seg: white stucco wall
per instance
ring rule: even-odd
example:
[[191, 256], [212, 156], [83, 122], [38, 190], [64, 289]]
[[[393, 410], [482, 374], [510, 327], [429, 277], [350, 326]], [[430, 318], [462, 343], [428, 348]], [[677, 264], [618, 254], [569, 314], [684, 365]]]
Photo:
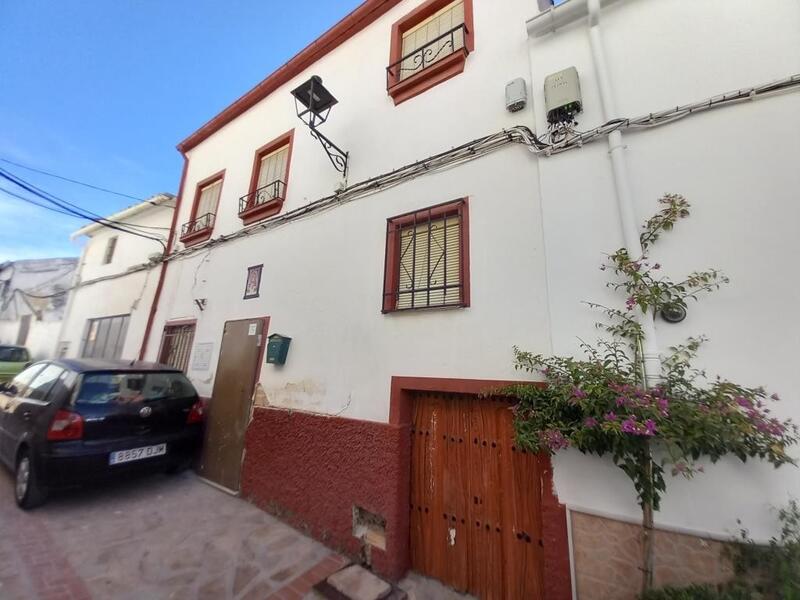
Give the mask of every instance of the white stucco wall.
[[[785, 398], [777, 407], [779, 415], [800, 420], [800, 378], [794, 365], [800, 355], [800, 327], [793, 317], [800, 294], [795, 262], [800, 246], [795, 230], [800, 217], [796, 195], [800, 180], [797, 163], [800, 152], [800, 95], [796, 92], [700, 114], [658, 129], [623, 134], [639, 221], [657, 211], [657, 199], [666, 192], [683, 193], [692, 204], [692, 215], [658, 243], [652, 255], [674, 279], [707, 266], [721, 268], [731, 279], [731, 285], [691, 306], [686, 321], [674, 326], [657, 319], [658, 345], [663, 350], [691, 335], [706, 334], [711, 341], [700, 354], [699, 364], [710, 372], [750, 386], [765, 385]], [[792, 0], [778, 0], [766, 4], [735, 0], [707, 0], [690, 4], [677, 0], [654, 2], [626, 0], [604, 9], [601, 23], [619, 117], [632, 117], [800, 73], [800, 4]], [[601, 316], [578, 304], [581, 300], [616, 301], [603, 287], [608, 275], [598, 270], [603, 254], [623, 245], [605, 140], [579, 150], [539, 161], [554, 351], [561, 354], [577, 352], [577, 337], [593, 336], [592, 324]], [[738, 517], [762, 540], [774, 531], [775, 517], [768, 507], [784, 504], [790, 495], [800, 496], [800, 471], [790, 466], [776, 470], [766, 464], [725, 460], [691, 481], [672, 479], [657, 522], [723, 535], [736, 531]], [[537, 131], [545, 131], [543, 81], [548, 74], [569, 66], [578, 67], [585, 108], [578, 129], [587, 130], [603, 122], [585, 19], [529, 43]], [[558, 457], [554, 471], [560, 500], [608, 513], [638, 517], [639, 511], [625, 475], [606, 461], [567, 452]]]
[[[127, 274], [123, 276], [87, 285], [89, 281], [125, 273], [131, 268], [146, 263], [151, 255], [162, 253], [163, 249], [157, 242], [106, 228], [102, 228], [92, 232], [86, 243], [82, 257], [79, 274], [82, 285], [73, 292], [60, 335], [60, 344], [68, 344], [66, 357], [80, 357], [82, 339], [88, 319], [128, 314], [131, 315], [121, 358], [128, 359], [137, 358], [158, 279], [160, 267]], [[174, 199], [166, 204], [151, 208], [125, 219], [126, 223], [147, 227], [170, 228]], [[115, 235], [117, 240], [112, 261], [108, 265], [103, 263], [108, 240]], [[168, 229], [147, 229], [148, 234], [163, 237], [166, 242]]]
[[[210, 395], [224, 321], [270, 316], [270, 330], [294, 338], [285, 367], [262, 366], [260, 382], [273, 405], [380, 421], [387, 420], [391, 375], [508, 379], [524, 377], [513, 371], [511, 349], [514, 343], [537, 352], [573, 353], [578, 337], [593, 337], [596, 317], [579, 302], [586, 299], [612, 301], [598, 267], [604, 254], [622, 245], [606, 145], [603, 141], [557, 157], [536, 159], [522, 147], [510, 147], [477, 161], [418, 179], [312, 217], [175, 261], [169, 266], [146, 357], [155, 358], [166, 321], [196, 317], [195, 343], [214, 343], [210, 371], [189, 373], [202, 395]], [[323, 151], [296, 118], [290, 90], [315, 73], [340, 100], [322, 131], [350, 154], [350, 184], [514, 124], [544, 130], [542, 83], [546, 75], [574, 64], [580, 73], [585, 108], [579, 129], [602, 123], [585, 21], [529, 44], [524, 23], [537, 10], [534, 1], [475, 2], [476, 51], [468, 58], [464, 73], [395, 108], [385, 91], [390, 25], [420, 2], [406, 1], [188, 153], [189, 163], [178, 224], [187, 222], [197, 182], [226, 168], [214, 236], [239, 230], [238, 198], [247, 192], [255, 149], [294, 127], [296, 131], [285, 212], [330, 194], [340, 180]], [[800, 149], [799, 94], [788, 94], [712, 112], [625, 138], [639, 217], [650, 215], [664, 191], [684, 193], [694, 205], [693, 216], [665, 238], [654, 254], [671, 275], [713, 265], [730, 274], [732, 285], [693, 307], [682, 325], [657, 324], [661, 348], [702, 332], [713, 339], [700, 358], [707, 369], [749, 384], [765, 384], [784, 394], [783, 415], [798, 415], [796, 361], [800, 334], [790, 316], [800, 295], [790, 274], [799, 249], [793, 230], [800, 216], [793, 195], [800, 182], [796, 162]], [[793, 0], [778, 0], [769, 6], [737, 0], [695, 2], [627, 0], [614, 4], [603, 17], [619, 110], [633, 116], [800, 72], [800, 10]], [[380, 314], [386, 217], [464, 196], [470, 197], [471, 308], [387, 315]], [[775, 525], [768, 507], [800, 493], [798, 470], [724, 461], [692, 482], [672, 481], [658, 522], [724, 536], [741, 517], [757, 537], [767, 536]], [[556, 459], [556, 491], [563, 502], [620, 516], [638, 517], [633, 491], [623, 474], [608, 463], [567, 452]], [[512, 115], [504, 110], [504, 84], [523, 75], [534, 92], [528, 110]], [[264, 264], [260, 298], [242, 301], [247, 266]], [[193, 301], [207, 300], [202, 312]]]

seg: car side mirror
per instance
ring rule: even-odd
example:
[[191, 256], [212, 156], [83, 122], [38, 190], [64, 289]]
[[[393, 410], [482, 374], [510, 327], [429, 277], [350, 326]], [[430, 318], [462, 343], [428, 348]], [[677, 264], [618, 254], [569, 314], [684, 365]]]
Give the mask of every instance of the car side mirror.
[[33, 361], [29, 361], [25, 363], [24, 368], [25, 369], [29, 368], [33, 363], [31, 362]]

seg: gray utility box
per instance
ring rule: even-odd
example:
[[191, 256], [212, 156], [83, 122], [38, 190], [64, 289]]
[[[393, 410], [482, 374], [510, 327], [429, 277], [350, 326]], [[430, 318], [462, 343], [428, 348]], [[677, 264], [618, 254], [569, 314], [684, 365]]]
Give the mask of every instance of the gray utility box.
[[549, 75], [545, 78], [544, 87], [545, 100], [548, 122], [553, 123], [572, 121], [576, 113], [582, 112], [582, 100], [578, 73], [576, 67], [570, 67], [561, 71]]

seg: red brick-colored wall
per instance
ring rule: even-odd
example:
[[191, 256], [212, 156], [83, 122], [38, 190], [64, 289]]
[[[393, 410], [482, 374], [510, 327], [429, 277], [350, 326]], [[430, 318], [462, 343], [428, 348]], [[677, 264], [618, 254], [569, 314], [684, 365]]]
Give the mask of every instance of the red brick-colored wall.
[[247, 429], [241, 487], [243, 496], [267, 511], [273, 513], [328, 545], [354, 557], [361, 552], [361, 542], [352, 535], [353, 504], [383, 517], [386, 521], [386, 552], [373, 548], [371, 557], [374, 570], [391, 579], [400, 579], [409, 566], [409, 508], [410, 426], [361, 421], [271, 408], [255, 408], [252, 421]]

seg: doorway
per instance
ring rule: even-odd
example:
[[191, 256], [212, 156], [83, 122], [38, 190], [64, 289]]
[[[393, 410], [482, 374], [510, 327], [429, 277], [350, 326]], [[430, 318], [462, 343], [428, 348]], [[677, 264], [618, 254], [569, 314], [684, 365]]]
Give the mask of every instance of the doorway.
[[539, 600], [543, 598], [543, 561], [540, 466], [537, 456], [516, 447], [511, 405], [503, 400], [451, 393], [416, 392], [413, 403], [411, 489], [411, 563], [414, 570], [442, 581], [462, 592], [470, 592], [483, 600], [502, 599]]
[[260, 318], [226, 322], [224, 329], [212, 395], [208, 412], [203, 452], [199, 472], [202, 477], [232, 492], [239, 491], [242, 455], [251, 406], [251, 400], [259, 372], [269, 319]]

